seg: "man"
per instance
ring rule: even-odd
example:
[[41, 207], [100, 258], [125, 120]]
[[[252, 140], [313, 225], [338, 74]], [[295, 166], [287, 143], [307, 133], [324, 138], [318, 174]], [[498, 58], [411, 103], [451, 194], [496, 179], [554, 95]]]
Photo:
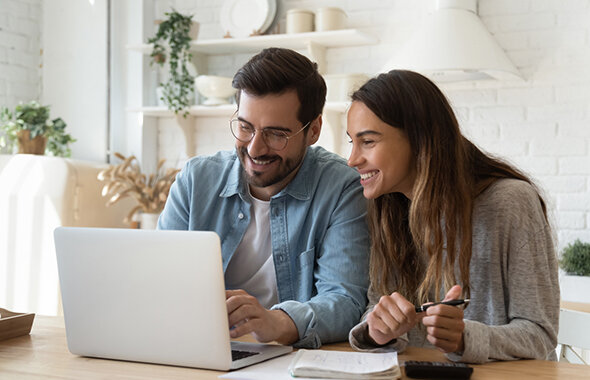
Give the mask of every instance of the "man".
[[269, 48], [256, 55], [236, 73], [232, 84], [237, 90], [238, 110], [230, 122], [230, 129], [236, 140], [235, 151], [191, 159], [178, 175], [158, 224], [159, 229], [196, 230], [214, 230], [221, 239], [228, 312], [232, 339], [251, 332], [260, 342], [276, 341], [301, 347], [317, 348], [326, 343], [345, 340], [351, 327], [357, 323], [366, 305], [366, 299], [369, 240], [365, 218], [366, 206], [358, 176], [341, 158], [318, 147], [309, 147], [318, 140], [322, 123], [321, 113], [325, 102], [326, 87], [316, 65], [303, 56], [289, 49]]

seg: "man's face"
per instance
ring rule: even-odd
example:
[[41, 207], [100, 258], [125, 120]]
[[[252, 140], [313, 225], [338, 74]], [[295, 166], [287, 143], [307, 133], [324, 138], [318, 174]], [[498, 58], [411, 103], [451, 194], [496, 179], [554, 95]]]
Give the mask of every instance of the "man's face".
[[[292, 90], [279, 95], [275, 94], [260, 96], [254, 96], [242, 91], [240, 95], [239, 109], [236, 118], [240, 120], [243, 125], [253, 128], [256, 132], [251, 141], [247, 142], [236, 140], [236, 150], [252, 194], [258, 199], [267, 200], [285, 187], [295, 176], [304, 158], [307, 147], [315, 142], [319, 133], [318, 119], [314, 120], [308, 128], [311, 130], [298, 133], [304, 125], [296, 118], [300, 105], [296, 92]], [[289, 137], [286, 147], [278, 151], [268, 146], [262, 134], [263, 129], [269, 131], [284, 131]]]

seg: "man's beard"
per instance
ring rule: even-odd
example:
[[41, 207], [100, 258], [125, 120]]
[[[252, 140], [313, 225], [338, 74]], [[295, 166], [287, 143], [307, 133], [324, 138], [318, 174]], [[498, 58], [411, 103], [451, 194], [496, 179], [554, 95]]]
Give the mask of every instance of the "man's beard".
[[[266, 173], [254, 171], [252, 174], [245, 170], [245, 160], [251, 160], [246, 147], [242, 147], [237, 150], [238, 156], [242, 165], [242, 172], [248, 184], [258, 187], [267, 187], [279, 183], [289, 176], [293, 171], [298, 169], [304, 159], [306, 147], [304, 146], [301, 154], [297, 157], [284, 160], [279, 156], [263, 156], [255, 157], [256, 160], [265, 161], [277, 161], [279, 162], [277, 171], [272, 175], [267, 178], [263, 178], [266, 174]], [[274, 162], [270, 164], [275, 164]]]

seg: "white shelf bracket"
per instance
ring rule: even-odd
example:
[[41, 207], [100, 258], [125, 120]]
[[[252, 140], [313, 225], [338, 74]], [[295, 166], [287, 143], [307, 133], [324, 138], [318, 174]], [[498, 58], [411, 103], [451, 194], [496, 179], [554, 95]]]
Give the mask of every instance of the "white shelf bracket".
[[195, 117], [191, 115], [184, 117], [180, 114], [175, 117], [177, 125], [182, 129], [184, 135], [185, 141], [186, 157], [192, 157], [195, 153], [195, 144], [194, 140], [195, 126]]
[[318, 70], [320, 74], [324, 74], [326, 69], [325, 58], [326, 47], [312, 41], [306, 41], [307, 48], [310, 59], [318, 64]]

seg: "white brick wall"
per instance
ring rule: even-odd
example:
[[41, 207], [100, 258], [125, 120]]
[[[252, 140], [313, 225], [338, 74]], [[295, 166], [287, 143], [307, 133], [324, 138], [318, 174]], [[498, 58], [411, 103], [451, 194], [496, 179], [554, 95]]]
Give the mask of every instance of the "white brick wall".
[[[555, 222], [560, 248], [575, 238], [590, 239], [590, 0], [479, 0], [479, 12], [481, 19], [525, 77], [524, 82], [476, 82], [449, 84], [441, 86], [452, 102], [465, 133], [486, 151], [503, 156], [530, 174], [545, 189]], [[297, 7], [313, 10], [326, 6], [337, 6], [347, 11], [348, 25], [379, 36], [381, 41], [378, 45], [347, 48], [329, 49], [327, 55], [329, 73], [365, 72], [371, 75], [379, 71], [389, 56], [397, 51], [434, 6], [428, 1], [396, 0], [382, 1], [278, 0], [277, 22], [283, 31], [286, 10]], [[195, 14], [195, 19], [201, 23], [200, 39], [219, 38], [222, 32], [219, 23], [219, 1], [157, 1], [155, 13], [161, 15], [172, 5], [181, 11]], [[227, 144], [225, 122], [222, 118], [217, 123], [207, 119], [207, 129], [201, 124], [195, 131], [197, 153], [210, 152]], [[210, 71], [231, 75], [248, 56], [216, 57], [208, 61]], [[184, 147], [174, 147], [173, 139], [164, 139], [165, 131], [161, 129], [160, 154], [178, 160], [173, 154]]]
[[26, 102], [40, 98], [41, 82], [40, 74], [41, 56], [41, 37], [40, 33], [41, 17], [41, 0], [0, 0], [0, 106], [13, 107], [20, 102]]

